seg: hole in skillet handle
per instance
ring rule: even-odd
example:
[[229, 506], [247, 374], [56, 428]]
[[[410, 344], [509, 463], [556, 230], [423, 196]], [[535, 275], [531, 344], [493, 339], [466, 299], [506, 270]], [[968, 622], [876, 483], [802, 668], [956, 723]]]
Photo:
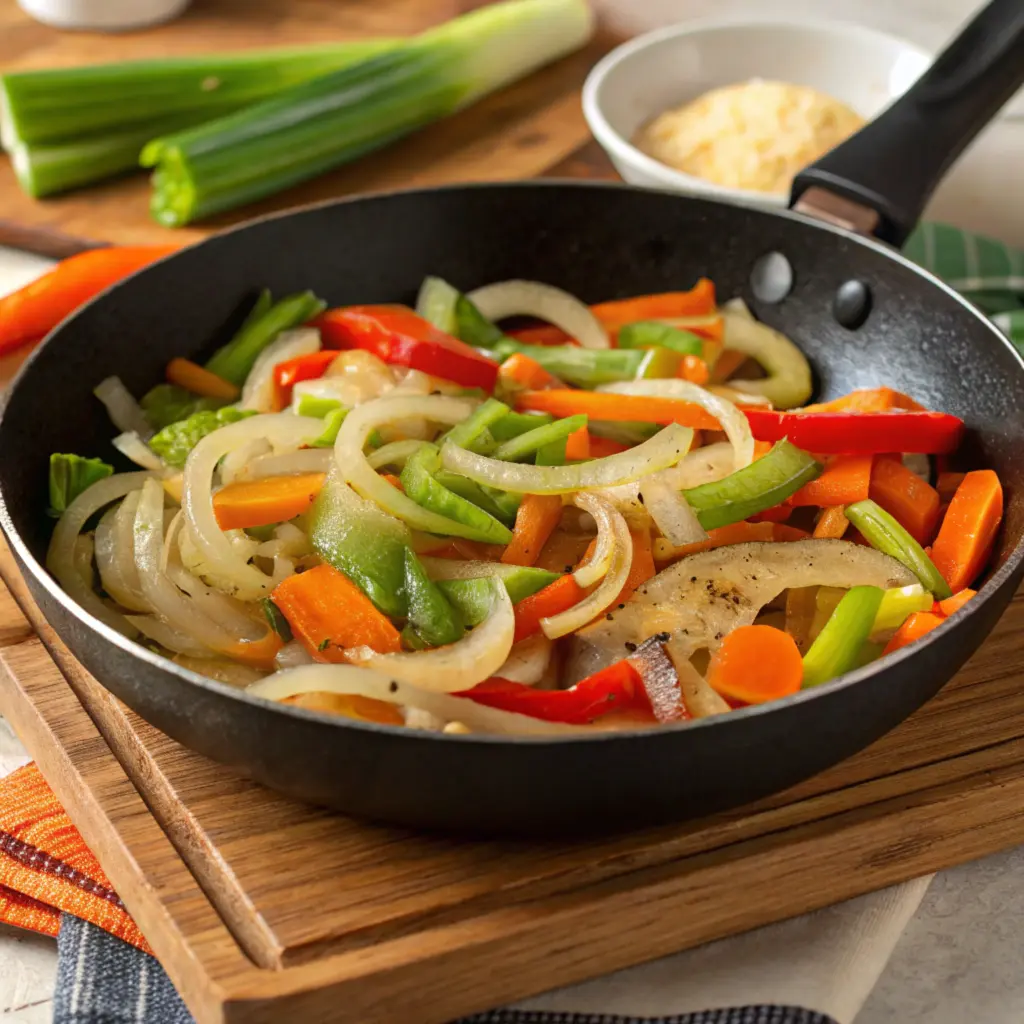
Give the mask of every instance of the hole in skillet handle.
[[753, 266], [750, 277], [751, 290], [757, 299], [766, 304], [778, 304], [790, 294], [794, 283], [794, 272], [790, 261], [781, 252], [773, 251], [760, 256]]

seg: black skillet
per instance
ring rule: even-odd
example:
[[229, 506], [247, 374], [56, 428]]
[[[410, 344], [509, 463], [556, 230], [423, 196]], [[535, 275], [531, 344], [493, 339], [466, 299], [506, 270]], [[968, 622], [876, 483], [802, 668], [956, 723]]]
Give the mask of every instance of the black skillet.
[[[955, 293], [881, 244], [802, 216], [616, 186], [534, 183], [448, 188], [342, 201], [262, 220], [211, 239], [144, 271], [96, 300], [53, 332], [22, 370], [0, 418], [2, 523], [35, 598], [62, 639], [103, 684], [150, 722], [182, 743], [290, 795], [359, 815], [418, 826], [476, 832], [543, 835], [620, 829], [708, 814], [778, 791], [863, 748], [932, 697], [982, 642], [1008, 604], [1024, 568], [1024, 364], [1005, 339]], [[516, 276], [551, 282], [589, 301], [689, 286], [701, 274], [715, 280], [720, 296], [742, 295], [760, 318], [798, 341], [814, 365], [822, 397], [886, 383], [967, 421], [963, 463], [995, 468], [1007, 489], [1007, 510], [992, 573], [979, 598], [914, 647], [829, 684], [782, 701], [679, 727], [552, 741], [443, 736], [356, 723], [266, 703], [175, 666], [96, 623], [65, 596], [41, 566], [52, 523], [45, 514], [47, 458], [53, 450], [112, 456], [112, 428], [90, 389], [105, 376], [118, 373], [135, 395], [159, 380], [170, 357], [208, 352], [259, 285], [280, 294], [310, 288], [334, 304], [411, 300], [425, 275], [438, 274], [465, 289]], [[821, 186], [852, 201], [837, 216], [858, 224], [867, 209], [878, 211], [877, 235], [901, 244], [945, 168], [1024, 79], [1024, 6], [1020, 0], [998, 0], [987, 8], [912, 90], [874, 124], [799, 178], [796, 194]], [[792, 270], [792, 288], [768, 301], [751, 272], [768, 253], [780, 253]], [[865, 321], [852, 329], [837, 321], [835, 299], [848, 281], [871, 299]], [[841, 304], [841, 318], [856, 324], [865, 313]]]

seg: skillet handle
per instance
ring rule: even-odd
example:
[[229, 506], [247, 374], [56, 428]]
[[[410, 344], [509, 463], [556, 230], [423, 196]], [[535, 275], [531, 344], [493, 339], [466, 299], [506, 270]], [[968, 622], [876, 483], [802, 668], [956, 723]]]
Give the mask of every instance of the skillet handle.
[[789, 205], [795, 209], [901, 246], [916, 224], [928, 200], [952, 163], [1024, 82], [1024, 0], [991, 0], [904, 95], [864, 128], [796, 176]]

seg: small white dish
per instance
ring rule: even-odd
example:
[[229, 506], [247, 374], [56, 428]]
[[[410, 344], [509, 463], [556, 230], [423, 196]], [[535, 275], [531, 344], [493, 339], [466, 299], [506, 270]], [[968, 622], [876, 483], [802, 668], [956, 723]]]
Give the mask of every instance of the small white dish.
[[674, 169], [644, 154], [630, 142], [645, 123], [665, 110], [686, 103], [715, 88], [759, 78], [812, 87], [846, 104], [869, 120], [910, 87], [930, 64], [933, 57], [913, 44], [878, 31], [843, 23], [766, 21], [688, 22], [653, 31], [618, 47], [599, 62], [589, 74], [583, 90], [583, 107], [590, 129], [623, 178], [633, 184], [719, 198], [730, 198], [772, 207], [786, 206], [789, 196], [723, 187]]
[[18, 0], [21, 8], [38, 21], [59, 29], [109, 31], [122, 31], [140, 28], [166, 22], [178, 16], [188, 7], [190, 0]]

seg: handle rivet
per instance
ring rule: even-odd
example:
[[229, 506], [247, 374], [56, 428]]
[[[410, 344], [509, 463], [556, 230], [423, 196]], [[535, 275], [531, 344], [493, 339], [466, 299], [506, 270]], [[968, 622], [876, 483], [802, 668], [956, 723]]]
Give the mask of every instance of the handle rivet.
[[859, 280], [848, 280], [838, 287], [833, 303], [833, 315], [840, 325], [850, 330], [855, 330], [865, 322], [871, 310], [872, 304], [872, 295], [868, 286]]
[[765, 254], [756, 261], [751, 272], [750, 283], [754, 296], [763, 303], [774, 304], [781, 302], [792, 290], [794, 279], [793, 269], [788, 259], [780, 252], [774, 251]]

